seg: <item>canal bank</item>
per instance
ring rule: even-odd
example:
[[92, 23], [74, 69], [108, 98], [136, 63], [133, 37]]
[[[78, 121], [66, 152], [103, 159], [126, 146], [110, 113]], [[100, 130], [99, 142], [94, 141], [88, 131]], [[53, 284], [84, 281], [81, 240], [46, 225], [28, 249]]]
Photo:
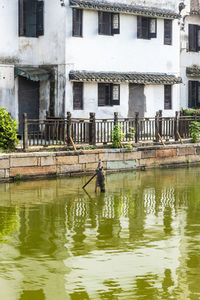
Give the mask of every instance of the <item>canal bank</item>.
[[10, 181], [18, 179], [39, 178], [44, 178], [50, 176], [68, 176], [89, 174], [95, 170], [97, 166], [97, 162], [101, 160], [103, 164], [104, 168], [107, 172], [113, 172], [133, 170], [142, 170], [151, 168], [172, 167], [194, 164], [198, 164], [200, 161], [200, 144], [181, 144], [183, 145], [171, 144], [173, 145], [159, 146], [144, 146], [135, 148], [131, 151], [124, 149], [101, 149], [89, 150], [67, 151], [55, 151], [23, 153], [18, 153], [0, 154], [0, 181]]

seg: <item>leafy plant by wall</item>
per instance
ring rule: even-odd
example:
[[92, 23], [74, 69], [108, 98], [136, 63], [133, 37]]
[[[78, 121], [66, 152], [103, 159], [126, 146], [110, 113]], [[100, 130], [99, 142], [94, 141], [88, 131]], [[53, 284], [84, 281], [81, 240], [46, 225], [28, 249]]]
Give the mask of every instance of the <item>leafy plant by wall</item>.
[[200, 134], [200, 123], [198, 122], [191, 122], [189, 128], [190, 134], [192, 138], [193, 143], [196, 143], [198, 141]]
[[17, 122], [12, 119], [10, 115], [6, 110], [6, 108], [4, 108], [0, 107], [0, 148], [7, 149], [14, 149], [18, 143], [17, 134]]

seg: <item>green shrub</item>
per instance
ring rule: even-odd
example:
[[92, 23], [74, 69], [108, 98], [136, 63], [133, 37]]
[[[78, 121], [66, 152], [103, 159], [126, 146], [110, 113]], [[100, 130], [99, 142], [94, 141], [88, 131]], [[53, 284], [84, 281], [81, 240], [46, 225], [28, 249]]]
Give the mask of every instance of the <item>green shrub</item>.
[[198, 122], [191, 122], [189, 126], [189, 131], [192, 138], [192, 142], [195, 143], [198, 141], [200, 133], [200, 123]]
[[112, 141], [112, 148], [121, 148], [122, 146], [122, 142], [125, 137], [125, 135], [122, 130], [122, 126], [118, 125], [114, 125], [114, 127], [111, 133]]
[[6, 110], [6, 108], [1, 108], [0, 106], [0, 148], [5, 149], [14, 149], [18, 143], [17, 134], [17, 122], [12, 119], [10, 115]]

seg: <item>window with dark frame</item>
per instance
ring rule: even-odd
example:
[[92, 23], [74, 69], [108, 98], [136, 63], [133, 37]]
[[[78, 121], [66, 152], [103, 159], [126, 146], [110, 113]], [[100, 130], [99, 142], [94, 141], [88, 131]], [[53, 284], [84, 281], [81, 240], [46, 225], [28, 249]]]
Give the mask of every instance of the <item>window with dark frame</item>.
[[119, 34], [120, 32], [120, 15], [117, 13], [103, 12], [99, 12], [98, 17], [98, 33], [101, 35], [110, 35]]
[[82, 9], [79, 9], [73, 8], [72, 14], [73, 12], [72, 21], [72, 35], [75, 37], [82, 37], [82, 17], [83, 13]]
[[200, 106], [200, 81], [189, 81], [188, 84], [189, 91], [188, 92], [188, 107], [191, 108], [199, 108]]
[[73, 85], [73, 109], [76, 110], [82, 110], [83, 108], [83, 83], [81, 82], [74, 82]]
[[44, 1], [32, 0], [19, 0], [19, 36], [32, 37], [38, 37], [44, 35]]
[[170, 85], [165, 85], [164, 88], [164, 109], [168, 110], [171, 109], [172, 109], [172, 86]]
[[107, 106], [120, 105], [120, 86], [119, 84], [105, 83], [99, 83], [98, 86], [98, 106]]
[[188, 27], [189, 33], [189, 51], [193, 52], [197, 52], [200, 51], [200, 27], [199, 25], [189, 24], [189, 29]]
[[172, 20], [166, 19], [164, 19], [164, 44], [167, 45], [172, 45]]
[[137, 38], [142, 39], [147, 39], [156, 38], [157, 36], [157, 19], [155, 18], [145, 17], [141, 16], [137, 16]]

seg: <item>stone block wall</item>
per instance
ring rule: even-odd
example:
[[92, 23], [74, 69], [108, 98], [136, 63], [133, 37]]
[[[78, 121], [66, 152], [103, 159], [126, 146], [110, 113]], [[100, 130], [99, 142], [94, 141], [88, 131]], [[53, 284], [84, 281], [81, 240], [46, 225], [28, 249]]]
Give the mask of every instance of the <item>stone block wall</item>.
[[184, 165], [199, 163], [200, 161], [200, 144], [191, 144], [179, 145], [175, 144], [164, 147], [162, 146], [141, 147], [137, 148], [130, 152], [125, 149], [107, 149], [89, 150], [69, 151], [47, 152], [18, 153], [4, 154], [0, 154], [0, 181], [7, 181], [19, 178], [32, 178], [63, 175], [82, 174], [93, 173], [97, 166], [98, 161], [101, 159], [104, 169], [110, 172], [116, 171], [140, 169]]

